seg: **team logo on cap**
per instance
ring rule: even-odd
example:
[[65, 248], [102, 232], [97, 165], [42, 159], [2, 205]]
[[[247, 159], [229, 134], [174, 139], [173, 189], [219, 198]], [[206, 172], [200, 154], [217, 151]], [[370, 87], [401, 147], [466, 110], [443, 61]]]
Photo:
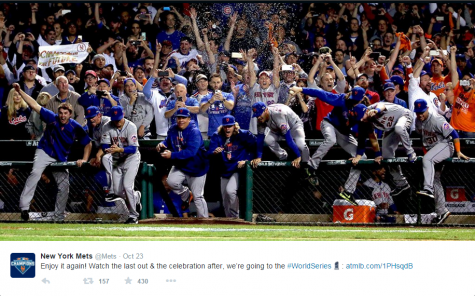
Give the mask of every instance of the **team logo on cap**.
[[229, 122], [229, 118], [226, 118], [226, 122]]
[[253, 112], [257, 112], [257, 109], [255, 108], [253, 108]]
[[117, 111], [114, 111], [114, 115], [117, 115]]
[[92, 113], [91, 112], [91, 110], [87, 110], [88, 114]]
[[417, 106], [419, 109], [421, 107], [421, 103], [418, 103]]
[[183, 113], [183, 110], [180, 110], [180, 113]]

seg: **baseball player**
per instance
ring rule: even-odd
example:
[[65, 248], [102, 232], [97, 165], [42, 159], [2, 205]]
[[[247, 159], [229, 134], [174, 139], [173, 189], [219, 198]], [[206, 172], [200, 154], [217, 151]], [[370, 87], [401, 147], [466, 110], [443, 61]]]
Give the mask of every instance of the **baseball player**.
[[[309, 158], [309, 149], [305, 141], [305, 135], [302, 122], [298, 115], [288, 106], [281, 104], [275, 104], [268, 106], [263, 102], [257, 102], [252, 105], [253, 117], [256, 117], [258, 122], [257, 149], [257, 154], [256, 159], [252, 160], [252, 164], [255, 168], [261, 161], [263, 150], [264, 140], [275, 155], [281, 160], [287, 159], [287, 152], [279, 146], [278, 141], [284, 138], [289, 146], [298, 157], [292, 161], [292, 166], [300, 169], [300, 161], [307, 162]], [[267, 126], [270, 129], [266, 137], [265, 130]]]
[[466, 160], [470, 159], [462, 153], [460, 149], [460, 142], [458, 132], [440, 115], [435, 113], [429, 112], [427, 101], [423, 99], [419, 99], [414, 102], [414, 111], [416, 114], [416, 131], [421, 135], [425, 154], [423, 158], [423, 162], [424, 184], [423, 189], [418, 191], [417, 194], [435, 198], [435, 206], [438, 217], [434, 222], [441, 225], [451, 214], [445, 206], [445, 197], [443, 193], [443, 189], [440, 178], [441, 171], [435, 171], [435, 164], [439, 163], [453, 155], [454, 149], [457, 153], [457, 158]]
[[96, 167], [100, 167], [102, 156], [104, 152], [101, 147], [101, 142], [103, 131], [104, 126], [110, 121], [110, 117], [103, 115], [100, 110], [97, 106], [91, 106], [86, 109], [85, 116], [87, 120], [88, 133], [91, 140], [93, 144], [93, 147], [96, 151], [96, 156], [90, 160], [90, 164]]
[[[41, 118], [46, 124], [46, 128], [44, 134], [39, 143], [35, 155], [33, 169], [26, 182], [20, 198], [21, 219], [25, 221], [29, 221], [29, 208], [35, 192], [38, 183], [45, 168], [52, 163], [57, 162], [66, 162], [72, 146], [76, 138], [85, 147], [82, 159], [77, 160], [78, 167], [88, 160], [91, 150], [92, 145], [90, 140], [83, 128], [79, 123], [72, 119], [73, 109], [70, 103], [61, 103], [58, 108], [58, 115], [41, 106], [32, 98], [23, 91], [17, 83], [13, 83], [13, 88], [20, 94], [23, 99], [35, 112], [39, 113]], [[56, 170], [52, 173], [58, 186], [58, 193], [55, 208], [55, 214], [54, 219], [58, 221], [63, 221], [69, 193], [69, 173], [66, 168], [64, 171]]]
[[134, 123], [124, 118], [124, 109], [120, 106], [115, 106], [111, 108], [111, 121], [104, 126], [101, 142], [102, 149], [105, 153], [102, 157], [102, 163], [106, 171], [109, 187], [109, 194], [114, 194], [125, 199], [129, 212], [129, 217], [125, 224], [138, 224], [139, 213], [142, 208], [140, 191], [134, 190], [134, 182], [139, 168], [141, 156], [138, 147], [139, 147], [137, 133], [137, 129]]
[[223, 117], [221, 125], [211, 138], [208, 154], [220, 155], [223, 161], [223, 165], [221, 171], [221, 191], [223, 199], [223, 206], [225, 211], [226, 217], [239, 218], [239, 200], [237, 194], [239, 183], [239, 178], [238, 169], [244, 167], [246, 161], [252, 159], [252, 155], [256, 148], [256, 137], [249, 131], [240, 129], [239, 125], [231, 114]]
[[[182, 210], [188, 209], [190, 203], [193, 199], [197, 210], [197, 216], [200, 217], [208, 218], [208, 207], [203, 195], [205, 183], [209, 165], [201, 133], [195, 121], [191, 121], [191, 113], [189, 109], [185, 108], [179, 108], [175, 115], [176, 119], [176, 123], [171, 126], [168, 132], [166, 139], [157, 145], [157, 150], [161, 152], [161, 156], [166, 159], [171, 159], [174, 163], [168, 177], [167, 182], [172, 189], [174, 193], [180, 195], [182, 200]], [[190, 188], [182, 184], [186, 180]]]
[[[351, 129], [357, 122], [350, 117], [349, 111], [362, 101], [365, 95], [365, 89], [355, 86], [350, 94], [336, 94], [319, 89], [294, 87], [290, 90], [295, 93], [302, 92], [302, 93], [317, 98], [335, 107], [331, 111], [321, 122], [321, 130], [324, 137], [324, 141], [312, 156], [308, 163], [307, 171], [310, 183], [314, 185], [318, 182], [315, 173], [318, 168], [321, 161], [335, 143], [337, 143], [348, 153], [355, 158], [357, 151], [357, 141], [351, 133]], [[344, 199], [355, 205], [357, 205], [352, 195], [356, 189], [356, 185], [361, 173], [359, 169], [351, 168], [349, 177], [344, 186], [344, 191], [339, 194]], [[366, 159], [365, 154], [360, 158]]]
[[[394, 158], [399, 142], [402, 142], [408, 156], [408, 161], [412, 163], [417, 159], [417, 157], [411, 145], [410, 141], [409, 130], [413, 120], [412, 111], [396, 104], [385, 102], [380, 102], [364, 108], [364, 105], [358, 105], [359, 108], [355, 108], [358, 117], [362, 122], [366, 122], [371, 125], [362, 125], [362, 130], [359, 131], [363, 137], [358, 140], [364, 150], [365, 134], [364, 129], [370, 128], [372, 133], [374, 128], [384, 131], [382, 143], [382, 158]], [[410, 189], [410, 185], [402, 174], [400, 166], [396, 168], [391, 166], [390, 171], [396, 186], [392, 193], [393, 197], [400, 195], [403, 192]], [[358, 151], [358, 154], [355, 158], [356, 163], [361, 157], [361, 151]]]

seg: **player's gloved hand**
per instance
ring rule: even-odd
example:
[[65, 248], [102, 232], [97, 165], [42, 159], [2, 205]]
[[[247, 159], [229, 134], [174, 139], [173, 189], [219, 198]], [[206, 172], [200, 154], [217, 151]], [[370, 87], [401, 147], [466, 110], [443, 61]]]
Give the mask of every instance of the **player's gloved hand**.
[[217, 147], [213, 152], [213, 154], [217, 154], [222, 152], [224, 149], [223, 147]]
[[301, 157], [300, 157], [296, 158], [296, 159], [292, 161], [292, 166], [296, 168], [300, 168]]
[[357, 155], [356, 157], [348, 159], [351, 160], [353, 165], [356, 166], [359, 162], [360, 161], [362, 156], [361, 155]]
[[457, 152], [457, 158], [460, 159], [468, 160], [471, 158], [466, 156], [461, 152]]
[[255, 160], [254, 158], [251, 162], [251, 164], [255, 169], [261, 161], [261, 158], [256, 158]]

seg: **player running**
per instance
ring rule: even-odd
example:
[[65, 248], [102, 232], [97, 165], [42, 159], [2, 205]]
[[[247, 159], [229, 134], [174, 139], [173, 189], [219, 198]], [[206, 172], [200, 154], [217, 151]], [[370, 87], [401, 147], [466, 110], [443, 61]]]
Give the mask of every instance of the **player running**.
[[[350, 117], [349, 111], [363, 100], [365, 95], [365, 90], [360, 87], [353, 88], [352, 92], [347, 94], [336, 94], [318, 89], [296, 87], [292, 87], [291, 92], [296, 93], [301, 92], [312, 97], [315, 97], [333, 106], [333, 110], [327, 115], [321, 123], [321, 130], [324, 137], [324, 141], [312, 156], [308, 163], [307, 172], [309, 176], [309, 180], [312, 185], [316, 185], [317, 181], [315, 172], [318, 168], [320, 163], [333, 145], [337, 143], [348, 153], [355, 158], [357, 151], [357, 141], [351, 133], [351, 129], [357, 122]], [[344, 191], [340, 193], [340, 196], [354, 205], [357, 205], [352, 195], [356, 189], [356, 185], [361, 173], [359, 169], [351, 168], [349, 177], [344, 185]], [[364, 154], [361, 159], [367, 159]]]
[[417, 194], [435, 198], [435, 205], [438, 216], [434, 222], [441, 225], [451, 214], [445, 206], [445, 198], [443, 189], [440, 178], [443, 167], [438, 171], [435, 170], [435, 165], [452, 156], [455, 150], [457, 153], [457, 158], [466, 160], [470, 159], [461, 152], [459, 136], [456, 130], [441, 116], [435, 113], [430, 113], [426, 101], [422, 99], [419, 99], [414, 102], [414, 111], [416, 114], [416, 131], [421, 135], [425, 154], [423, 158], [423, 164], [424, 182], [423, 189], [417, 192]]
[[[40, 114], [41, 119], [46, 123], [46, 128], [35, 153], [33, 168], [26, 182], [20, 198], [21, 220], [26, 221], [30, 220], [29, 211], [30, 204], [36, 190], [37, 185], [45, 168], [52, 163], [57, 162], [66, 162], [72, 146], [75, 140], [78, 139], [80, 144], [85, 147], [82, 159], [77, 160], [77, 166], [81, 167], [84, 162], [87, 162], [92, 148], [92, 144], [88, 136], [80, 124], [71, 118], [73, 111], [71, 104], [67, 103], [61, 103], [58, 108], [58, 115], [40, 105], [20, 88], [19, 84], [14, 83], [13, 87], [33, 110]], [[67, 169], [63, 170], [58, 169], [52, 172], [58, 186], [58, 193], [55, 206], [54, 221], [63, 221], [65, 217], [65, 211], [69, 194], [69, 173]]]
[[111, 108], [111, 121], [104, 126], [101, 142], [102, 149], [105, 153], [102, 157], [102, 162], [106, 171], [109, 187], [109, 195], [116, 195], [125, 199], [129, 212], [129, 217], [125, 224], [138, 224], [139, 213], [142, 208], [140, 191], [134, 190], [134, 183], [140, 164], [141, 155], [138, 149], [139, 146], [137, 134], [137, 128], [134, 123], [124, 118], [124, 112], [122, 106], [115, 106]]

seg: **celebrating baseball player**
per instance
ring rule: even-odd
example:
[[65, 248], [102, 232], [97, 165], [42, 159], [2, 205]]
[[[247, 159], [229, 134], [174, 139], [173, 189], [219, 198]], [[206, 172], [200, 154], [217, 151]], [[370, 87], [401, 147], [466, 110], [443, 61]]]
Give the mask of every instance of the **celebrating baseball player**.
[[109, 187], [109, 195], [116, 195], [125, 199], [129, 212], [129, 217], [125, 224], [138, 224], [139, 213], [142, 208], [140, 191], [134, 190], [134, 182], [139, 168], [141, 156], [138, 149], [139, 145], [138, 141], [136, 125], [130, 121], [124, 118], [124, 109], [120, 106], [115, 106], [111, 108], [111, 121], [104, 126], [101, 144], [104, 154], [101, 159], [106, 171]]
[[[394, 158], [399, 142], [402, 142], [408, 156], [408, 161], [412, 163], [417, 159], [417, 157], [411, 145], [410, 141], [409, 130], [413, 120], [412, 112], [408, 109], [396, 104], [385, 102], [380, 102], [364, 108], [358, 105], [359, 108], [355, 108], [357, 117], [362, 121], [371, 124], [370, 129], [376, 128], [384, 132], [382, 143], [382, 158]], [[400, 195], [402, 192], [411, 189], [406, 179], [402, 174], [400, 166], [395, 167], [391, 166], [390, 172], [397, 187], [392, 192], [393, 197]], [[360, 147], [364, 148], [365, 132], [362, 131], [369, 125], [361, 125], [362, 129], [358, 132], [364, 137], [359, 139]], [[355, 158], [354, 162], [358, 162], [361, 157], [361, 150]]]
[[458, 158], [466, 160], [470, 158], [462, 153], [460, 149], [460, 142], [458, 133], [443, 117], [435, 113], [429, 112], [427, 101], [423, 99], [419, 99], [414, 102], [414, 111], [416, 114], [416, 131], [421, 134], [424, 152], [423, 163], [424, 182], [423, 189], [417, 192], [417, 194], [435, 198], [435, 205], [438, 216], [434, 223], [441, 224], [449, 217], [450, 213], [445, 206], [445, 198], [443, 189], [440, 178], [441, 170], [435, 173], [435, 164], [439, 163], [453, 155], [455, 149]]
[[100, 110], [97, 106], [91, 106], [86, 109], [85, 116], [87, 120], [88, 133], [91, 140], [93, 144], [93, 155], [95, 152], [95, 157], [91, 158], [90, 163], [93, 166], [99, 168], [101, 164], [101, 160], [104, 153], [101, 147], [101, 141], [103, 133], [104, 126], [110, 121], [110, 117], [103, 115]]
[[[208, 207], [203, 195], [207, 172], [209, 168], [209, 164], [200, 130], [195, 122], [191, 120], [191, 111], [185, 108], [179, 108], [176, 113], [176, 124], [172, 125], [168, 131], [166, 139], [157, 145], [157, 149], [163, 158], [172, 160], [174, 164], [169, 174], [167, 181], [173, 192], [181, 196], [182, 202], [182, 210], [188, 209], [190, 203], [193, 199], [197, 210], [197, 216], [200, 217], [208, 218]], [[183, 186], [185, 178], [189, 187]]]
[[[29, 176], [26, 182], [20, 198], [21, 219], [25, 221], [29, 221], [29, 208], [35, 192], [38, 183], [45, 168], [52, 163], [57, 162], [66, 162], [72, 146], [76, 138], [84, 147], [83, 158], [76, 161], [79, 167], [88, 160], [91, 150], [92, 145], [88, 136], [80, 124], [71, 118], [73, 111], [71, 104], [67, 103], [61, 103], [58, 108], [58, 114], [55, 114], [51, 111], [41, 106], [32, 98], [23, 91], [17, 83], [13, 83], [13, 87], [33, 110], [40, 114], [41, 119], [46, 123], [46, 128], [36, 150], [32, 172]], [[55, 206], [55, 211], [54, 220], [59, 221], [63, 221], [65, 217], [64, 214], [66, 207], [69, 194], [69, 173], [66, 168], [65, 170], [54, 170], [53, 175], [58, 186], [58, 194]]]
[[256, 148], [256, 137], [249, 131], [240, 129], [239, 125], [231, 115], [225, 115], [222, 120], [222, 125], [218, 127], [218, 131], [214, 133], [211, 139], [208, 154], [222, 155], [223, 165], [221, 171], [221, 189], [223, 200], [223, 206], [227, 217], [239, 218], [239, 200], [237, 195], [237, 191], [239, 186], [239, 180], [238, 169], [244, 167], [246, 161], [251, 159], [251, 157]]
[[[314, 185], [318, 182], [315, 172], [318, 168], [321, 161], [335, 143], [337, 143], [348, 153], [355, 158], [357, 151], [357, 141], [351, 133], [351, 129], [357, 122], [349, 116], [349, 111], [363, 100], [365, 95], [365, 90], [360, 87], [354, 87], [351, 93], [347, 94], [336, 94], [319, 89], [292, 87], [291, 92], [296, 93], [300, 92], [317, 98], [333, 106], [333, 110], [321, 121], [321, 130], [324, 137], [324, 141], [312, 156], [308, 163], [307, 169], [310, 183]], [[349, 177], [344, 186], [344, 191], [339, 194], [344, 199], [355, 205], [357, 205], [352, 195], [356, 189], [356, 185], [361, 173], [359, 169], [351, 168]], [[367, 159], [364, 154], [361, 159]]]
[[[293, 167], [300, 168], [300, 161], [307, 162], [309, 158], [309, 149], [305, 141], [305, 135], [302, 121], [296, 113], [288, 106], [281, 104], [275, 104], [267, 106], [264, 102], [257, 102], [252, 105], [253, 115], [252, 117], [256, 117], [258, 122], [257, 131], [258, 129], [257, 142], [257, 158], [252, 160], [252, 164], [255, 168], [261, 161], [263, 150], [264, 140], [275, 155], [281, 160], [287, 159], [287, 152], [281, 148], [277, 141], [281, 140], [284, 136], [288, 145], [293, 151], [297, 157], [292, 162]], [[266, 137], [265, 130], [268, 126], [270, 130]]]

